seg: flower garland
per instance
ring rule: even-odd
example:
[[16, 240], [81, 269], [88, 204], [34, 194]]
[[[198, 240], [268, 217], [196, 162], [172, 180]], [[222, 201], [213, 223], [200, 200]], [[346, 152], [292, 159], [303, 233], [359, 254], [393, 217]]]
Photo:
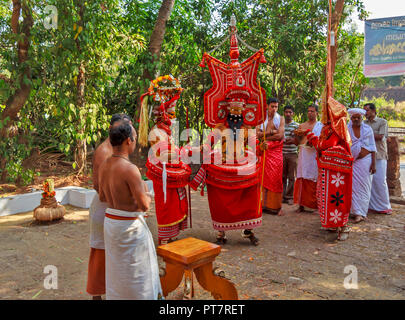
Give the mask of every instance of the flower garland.
[[184, 90], [181, 88], [180, 81], [176, 78], [171, 75], [164, 75], [166, 76], [161, 76], [156, 79], [151, 81], [151, 84], [148, 90], [150, 96], [152, 96], [154, 100], [163, 103], [167, 102], [177, 94], [181, 93]]

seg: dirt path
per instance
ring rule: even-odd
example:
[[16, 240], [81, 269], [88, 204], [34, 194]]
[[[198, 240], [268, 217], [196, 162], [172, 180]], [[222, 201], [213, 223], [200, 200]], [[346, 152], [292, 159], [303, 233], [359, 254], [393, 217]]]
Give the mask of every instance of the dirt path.
[[[368, 221], [354, 227], [347, 242], [335, 242], [335, 234], [320, 230], [319, 218], [316, 214], [306, 213], [298, 214], [294, 212], [296, 206], [283, 205], [286, 215], [281, 217], [269, 215], [263, 216], [263, 226], [256, 230], [261, 242], [258, 247], [251, 246], [247, 240], [241, 238], [240, 231], [227, 232], [228, 241], [214, 264], [224, 270], [226, 275], [236, 286], [241, 299], [405, 299], [405, 207], [393, 204], [394, 212], [392, 216], [370, 215]], [[90, 299], [85, 291], [89, 248], [88, 243], [89, 234], [88, 211], [67, 206], [68, 212], [64, 220], [46, 225], [40, 225], [34, 222], [31, 213], [0, 217], [0, 299]], [[193, 212], [193, 228], [181, 233], [179, 239], [191, 236], [208, 241], [214, 241], [215, 233], [211, 227], [207, 198], [193, 192], [192, 196]], [[55, 265], [58, 271], [58, 290], [45, 290], [43, 284], [46, 275], [43, 268], [48, 265]], [[344, 273], [345, 266], [356, 266], [358, 274], [358, 289], [345, 289], [343, 283], [348, 274]], [[150, 216], [147, 220], [156, 242], [156, 220], [153, 215], [154, 210], [152, 206]], [[196, 285], [196, 299], [212, 299], [210, 295]], [[167, 299], [181, 299], [183, 289], [180, 287], [169, 295]]]

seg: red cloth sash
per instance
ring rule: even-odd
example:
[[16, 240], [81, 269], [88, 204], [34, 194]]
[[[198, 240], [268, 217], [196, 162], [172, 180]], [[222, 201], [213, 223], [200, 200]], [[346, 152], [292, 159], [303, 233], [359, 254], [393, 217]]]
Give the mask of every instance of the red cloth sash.
[[281, 193], [283, 192], [283, 183], [282, 179], [283, 167], [283, 157], [282, 153], [283, 141], [268, 141], [267, 143], [269, 148], [266, 150], [265, 159], [265, 163], [263, 185], [264, 187], [272, 192]]

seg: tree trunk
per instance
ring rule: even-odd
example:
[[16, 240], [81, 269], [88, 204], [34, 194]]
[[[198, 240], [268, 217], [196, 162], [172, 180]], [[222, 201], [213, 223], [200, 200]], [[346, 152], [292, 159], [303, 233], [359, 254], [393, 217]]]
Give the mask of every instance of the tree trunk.
[[[152, 61], [158, 61], [160, 57], [161, 49], [163, 42], [166, 29], [166, 24], [171, 14], [175, 1], [176, 0], [163, 0], [158, 15], [154, 28], [150, 38], [149, 45], [149, 51], [152, 57]], [[144, 73], [144, 77], [149, 80], [153, 80], [154, 76], [154, 70], [149, 70], [145, 67]]]
[[[79, 72], [77, 77], [76, 90], [76, 109], [80, 111], [82, 109], [85, 107], [85, 78], [86, 74], [85, 65], [84, 61], [80, 61]], [[87, 147], [87, 141], [86, 137], [81, 138], [76, 141], [76, 145], [74, 153], [74, 159], [76, 163], [77, 167], [77, 175], [80, 175], [81, 173], [86, 171]], [[79, 15], [80, 19], [78, 22], [78, 26], [84, 28], [84, 7], [80, 0], [76, 2], [79, 9]], [[81, 121], [80, 112], [79, 112], [78, 127], [80, 128], [78, 133], [83, 136], [85, 132], [85, 124], [81, 125]], [[78, 36], [75, 40], [78, 52], [82, 51], [80, 44], [79, 38]]]
[[332, 78], [333, 80], [333, 77], [337, 60], [337, 39], [339, 22], [340, 22], [343, 13], [344, 7], [344, 0], [337, 0], [331, 19], [331, 27], [335, 34], [335, 46], [332, 47], [331, 52], [331, 60]]
[[335, 43], [334, 46], [330, 46], [329, 37], [329, 33], [328, 36], [327, 48], [328, 52], [327, 57], [328, 62], [325, 68], [325, 79], [326, 85], [323, 92], [322, 99], [322, 122], [327, 118], [326, 113], [325, 115], [327, 103], [329, 96], [334, 96], [334, 88], [333, 84], [334, 82], [334, 78], [335, 68], [337, 60], [337, 51], [338, 27], [343, 13], [344, 7], [344, 0], [337, 0], [334, 8], [332, 8], [332, 0], [329, 1], [330, 11], [328, 23], [328, 33], [329, 29], [334, 32]]
[[[86, 136], [82, 139], [77, 140], [75, 154], [74, 152], [75, 159], [74, 159], [77, 165], [77, 175], [81, 174], [82, 172], [86, 171], [87, 147], [87, 141]], [[79, 68], [79, 73], [77, 79], [77, 94], [76, 109], [81, 110], [85, 105], [85, 69], [84, 64], [82, 61]], [[79, 134], [84, 135], [85, 131], [85, 124], [79, 126]], [[79, 124], [82, 120], [81, 121], [80, 115], [78, 120]]]
[[[1, 114], [0, 119], [3, 122], [7, 117], [8, 119], [0, 132], [0, 136], [3, 141], [11, 137], [16, 134], [16, 130], [12, 130], [15, 121], [17, 120], [19, 112], [25, 104], [29, 96], [31, 89], [31, 69], [26, 62], [28, 59], [28, 51], [30, 44], [30, 38], [33, 21], [32, 14], [25, 0], [13, 0], [13, 11], [11, 21], [11, 27], [12, 31], [18, 38], [17, 44], [18, 66], [22, 66], [24, 64], [25, 66], [22, 70], [18, 80], [19, 88], [7, 99], [5, 108]], [[1, 181], [5, 181], [7, 174], [5, 167], [7, 159], [4, 158], [0, 159]], [[21, 29], [19, 20], [22, 12], [23, 17]], [[9, 83], [13, 82], [10, 78]]]
[[[175, 0], [163, 0], [162, 2], [154, 28], [150, 38], [148, 49], [151, 56], [151, 61], [155, 62], [159, 60], [166, 29], [166, 24], [171, 14], [172, 10], [174, 6]], [[143, 147], [139, 146], [138, 153], [139, 157], [139, 165], [144, 165], [147, 161], [149, 147]], [[149, 69], [145, 67], [143, 74], [143, 77], [148, 83], [154, 79], [156, 70], [154, 69]], [[138, 104], [138, 109], [140, 108], [140, 104]]]

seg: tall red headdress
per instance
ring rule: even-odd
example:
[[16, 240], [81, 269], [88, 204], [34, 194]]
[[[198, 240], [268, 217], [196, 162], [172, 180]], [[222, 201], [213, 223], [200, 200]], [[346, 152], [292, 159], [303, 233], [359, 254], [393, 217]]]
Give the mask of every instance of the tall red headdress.
[[[238, 35], [234, 15], [231, 20], [230, 31], [230, 63], [226, 64], [206, 53], [204, 53], [200, 67], [208, 66], [213, 81], [213, 85], [204, 95], [204, 109], [205, 121], [208, 126], [213, 127], [217, 124], [225, 122], [232, 105], [242, 107], [243, 124], [250, 126], [256, 126], [260, 124], [264, 121], [264, 117], [263, 112], [266, 108], [265, 104], [266, 96], [265, 90], [260, 88], [257, 81], [257, 72], [260, 63], [265, 63], [264, 52], [262, 48], [243, 62], [239, 63]], [[260, 89], [262, 96], [260, 98]]]

